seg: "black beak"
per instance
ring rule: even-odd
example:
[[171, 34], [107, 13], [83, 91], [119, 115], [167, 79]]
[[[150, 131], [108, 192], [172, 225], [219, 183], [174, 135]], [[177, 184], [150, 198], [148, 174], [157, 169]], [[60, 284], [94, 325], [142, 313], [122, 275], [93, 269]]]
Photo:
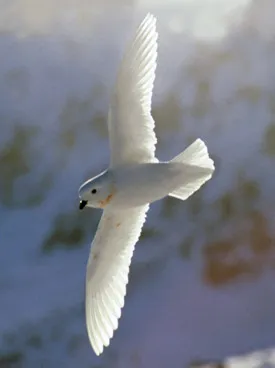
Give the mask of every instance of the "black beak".
[[80, 210], [84, 209], [85, 205], [86, 206], [88, 202], [89, 201], [81, 200], [79, 204], [79, 208]]

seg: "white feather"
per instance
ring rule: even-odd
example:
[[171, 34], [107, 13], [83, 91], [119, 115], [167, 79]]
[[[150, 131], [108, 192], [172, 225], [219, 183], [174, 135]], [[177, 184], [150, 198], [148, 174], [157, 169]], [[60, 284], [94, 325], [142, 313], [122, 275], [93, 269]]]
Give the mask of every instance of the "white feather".
[[195, 192], [207, 181], [212, 177], [215, 168], [213, 160], [209, 156], [207, 147], [201, 139], [198, 139], [194, 142], [182, 152], [170, 161], [172, 163], [178, 163], [183, 164], [183, 168], [184, 180], [182, 181], [183, 185], [182, 185], [171, 193], [168, 195], [182, 200], [186, 200], [189, 197]]
[[120, 318], [126, 292], [126, 287], [128, 280], [129, 269], [135, 245], [139, 238], [145, 220], [149, 205], [121, 211], [112, 212], [107, 208], [104, 212], [100, 221], [98, 229], [94, 239], [87, 267], [86, 284], [86, 317], [88, 334], [92, 347], [97, 355], [101, 354], [104, 347], [108, 346], [113, 335], [114, 330], [118, 328], [118, 319]]
[[111, 153], [111, 167], [117, 166], [128, 163], [150, 162], [155, 161], [155, 147], [157, 140], [154, 131], [154, 121], [151, 115], [151, 105], [152, 93], [155, 76], [157, 53], [157, 43], [156, 20], [153, 15], [148, 14], [137, 30], [136, 35], [126, 51], [120, 68], [111, 101], [109, 113], [108, 124]]

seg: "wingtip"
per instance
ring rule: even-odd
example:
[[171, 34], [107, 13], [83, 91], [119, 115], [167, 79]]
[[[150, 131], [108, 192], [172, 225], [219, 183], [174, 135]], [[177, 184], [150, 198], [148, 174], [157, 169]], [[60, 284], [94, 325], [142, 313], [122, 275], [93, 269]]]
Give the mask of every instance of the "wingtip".
[[156, 18], [153, 13], [149, 12], [148, 12], [146, 16], [146, 17], [150, 18], [149, 17], [153, 19], [157, 19]]
[[144, 24], [148, 22], [152, 23], [152, 24], [156, 25], [157, 20], [155, 16], [150, 12], [148, 12], [144, 18], [142, 22], [142, 24]]

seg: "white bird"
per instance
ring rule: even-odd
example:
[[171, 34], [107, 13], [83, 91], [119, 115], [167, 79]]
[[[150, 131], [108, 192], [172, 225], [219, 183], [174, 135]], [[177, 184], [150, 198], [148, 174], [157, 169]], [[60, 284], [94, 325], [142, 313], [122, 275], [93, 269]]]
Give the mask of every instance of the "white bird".
[[169, 195], [184, 201], [210, 179], [214, 171], [214, 164], [203, 141], [198, 139], [184, 151], [169, 162], [159, 162], [155, 155], [155, 145], [157, 141], [154, 131], [154, 121], [151, 115], [151, 100], [156, 67], [157, 47], [156, 19], [153, 15], [148, 14], [137, 29], [136, 35], [126, 51], [120, 68], [111, 100], [108, 119], [108, 125], [111, 155], [109, 169], [82, 184], [79, 190], [80, 210], [86, 206], [104, 209], [92, 246], [87, 266], [86, 283], [86, 322], [89, 339], [95, 353], [99, 356], [109, 344], [114, 332], [117, 328], [126, 292], [130, 264], [134, 249], [140, 235], [150, 203]]

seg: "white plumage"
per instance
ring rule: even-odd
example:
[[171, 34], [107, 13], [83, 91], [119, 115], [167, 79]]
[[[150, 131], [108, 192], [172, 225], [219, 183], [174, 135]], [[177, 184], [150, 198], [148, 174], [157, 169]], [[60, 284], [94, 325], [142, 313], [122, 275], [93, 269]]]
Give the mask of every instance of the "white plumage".
[[120, 68], [110, 106], [108, 123], [111, 153], [111, 167], [118, 166], [128, 163], [150, 162], [155, 160], [155, 145], [157, 141], [154, 131], [154, 121], [151, 115], [151, 103], [157, 56], [157, 42], [156, 19], [149, 13], [139, 27], [132, 43], [128, 46]]
[[113, 332], [118, 326], [118, 319], [120, 318], [126, 292], [126, 285], [128, 281], [129, 268], [135, 245], [139, 238], [149, 205], [118, 211], [105, 210], [103, 214], [95, 237], [93, 243], [93, 247], [88, 262], [86, 286], [86, 317], [89, 337], [94, 350], [97, 355], [103, 351], [103, 346], [109, 345], [109, 340], [113, 336]]
[[127, 49], [120, 68], [111, 100], [108, 122], [111, 156], [109, 169], [82, 184], [79, 190], [80, 210], [86, 206], [104, 209], [93, 243], [87, 266], [86, 285], [86, 320], [89, 339], [96, 354], [101, 354], [104, 347], [108, 346], [118, 323], [124, 303], [130, 265], [135, 245], [139, 238], [150, 203], [168, 195], [185, 200], [211, 178], [214, 170], [214, 164], [208, 154], [207, 148], [203, 141], [198, 139], [184, 151], [169, 162], [159, 162], [155, 156], [155, 145], [157, 141], [154, 131], [154, 121], [151, 115], [151, 102], [157, 55], [157, 43], [156, 20], [153, 15], [148, 14], [140, 25], [132, 42]]

